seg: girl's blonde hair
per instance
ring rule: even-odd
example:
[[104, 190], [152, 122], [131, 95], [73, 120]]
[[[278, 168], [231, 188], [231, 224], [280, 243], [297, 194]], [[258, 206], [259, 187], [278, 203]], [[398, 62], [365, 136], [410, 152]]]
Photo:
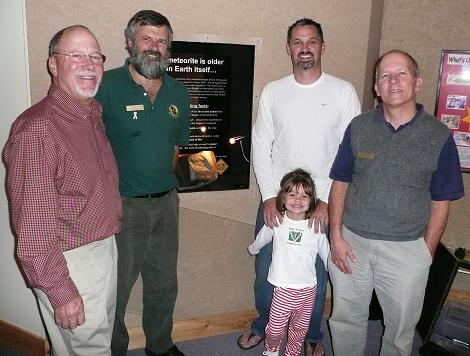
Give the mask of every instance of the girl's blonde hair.
[[281, 188], [277, 195], [276, 200], [276, 207], [279, 212], [284, 213], [286, 209], [285, 208], [285, 198], [286, 194], [292, 191], [295, 187], [302, 186], [305, 192], [310, 198], [310, 204], [308, 209], [305, 214], [306, 218], [308, 219], [314, 211], [316, 206], [316, 197], [315, 186], [313, 180], [308, 172], [300, 168], [298, 168], [291, 172], [286, 174], [282, 179], [280, 183]]

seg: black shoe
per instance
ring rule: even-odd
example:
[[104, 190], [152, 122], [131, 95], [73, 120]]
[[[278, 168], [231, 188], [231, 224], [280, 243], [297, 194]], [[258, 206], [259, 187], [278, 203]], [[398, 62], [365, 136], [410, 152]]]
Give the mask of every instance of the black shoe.
[[145, 351], [147, 355], [152, 356], [185, 356], [185, 354], [180, 351], [175, 344], [166, 352], [157, 354], [151, 351], [146, 348]]

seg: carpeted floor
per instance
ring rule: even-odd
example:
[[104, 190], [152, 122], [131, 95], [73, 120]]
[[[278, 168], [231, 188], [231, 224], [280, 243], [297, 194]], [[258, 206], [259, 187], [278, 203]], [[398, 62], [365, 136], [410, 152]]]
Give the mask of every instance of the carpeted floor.
[[[264, 349], [263, 342], [253, 349], [244, 351], [239, 348], [236, 343], [237, 339], [241, 333], [237, 333], [227, 334], [223, 335], [177, 343], [178, 348], [188, 356], [254, 356], [256, 355], [261, 356]], [[380, 340], [383, 330], [380, 321], [369, 321], [368, 337], [365, 356], [375, 356], [379, 354]], [[325, 331], [324, 341], [324, 345], [326, 356], [333, 356], [329, 334]], [[414, 342], [412, 356], [419, 356], [418, 348], [421, 346], [421, 339], [416, 334]], [[128, 351], [127, 356], [146, 356], [143, 349], [134, 350]], [[325, 320], [323, 323], [323, 331], [327, 330]]]
[[[254, 356], [256, 355], [261, 356], [264, 349], [263, 342], [256, 347], [250, 350], [243, 351], [238, 347], [236, 342], [241, 332], [236, 333], [228, 334], [206, 338], [187, 341], [177, 343], [178, 348], [188, 356]], [[380, 344], [380, 340], [383, 330], [380, 321], [370, 321], [369, 324], [367, 346], [365, 356], [374, 356], [378, 355]], [[324, 345], [326, 356], [333, 356], [329, 333], [325, 331], [324, 341]], [[7, 348], [3, 348], [0, 344], [0, 356], [21, 356], [24, 354], [13, 351]], [[419, 356], [418, 348], [421, 346], [421, 339], [416, 334], [414, 342], [412, 356]], [[143, 349], [128, 351], [127, 356], [146, 356]], [[323, 323], [323, 330], [327, 330], [325, 320]]]

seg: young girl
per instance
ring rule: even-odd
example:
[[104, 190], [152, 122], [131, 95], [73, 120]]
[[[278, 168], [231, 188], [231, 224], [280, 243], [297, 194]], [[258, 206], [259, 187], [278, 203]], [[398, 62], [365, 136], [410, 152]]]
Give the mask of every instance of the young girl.
[[266, 328], [265, 346], [266, 350], [262, 355], [278, 356], [281, 341], [283, 337], [285, 326], [289, 321], [288, 338], [284, 356], [295, 356], [299, 355], [303, 341], [307, 332], [316, 294], [316, 279], [315, 262], [317, 254], [322, 258], [326, 269], [329, 250], [329, 245], [325, 234], [315, 233], [313, 229], [308, 227], [308, 219], [315, 209], [316, 201], [314, 183], [309, 173], [301, 169], [297, 169], [285, 175], [281, 181], [281, 188], [277, 196], [277, 208], [283, 215], [283, 222], [280, 226], [273, 229], [265, 225], [260, 231], [255, 240], [248, 248], [250, 254], [257, 254], [262, 247], [273, 240], [273, 253], [267, 281], [274, 285], [274, 289], [268, 324]]

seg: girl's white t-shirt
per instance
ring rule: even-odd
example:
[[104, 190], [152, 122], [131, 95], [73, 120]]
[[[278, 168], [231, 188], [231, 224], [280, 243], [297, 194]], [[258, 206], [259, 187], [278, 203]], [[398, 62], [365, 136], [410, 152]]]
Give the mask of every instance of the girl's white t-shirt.
[[287, 288], [299, 288], [312, 287], [317, 284], [316, 276], [315, 263], [318, 254], [323, 261], [327, 270], [327, 261], [330, 250], [328, 240], [324, 233], [315, 233], [313, 227], [308, 229], [308, 220], [295, 221], [290, 219], [285, 215], [283, 218], [283, 224], [272, 229], [265, 224], [258, 234], [255, 240], [248, 248], [250, 254], [257, 254], [262, 247], [273, 241], [273, 248], [272, 261], [269, 270], [268, 277], [268, 281], [275, 286]]

